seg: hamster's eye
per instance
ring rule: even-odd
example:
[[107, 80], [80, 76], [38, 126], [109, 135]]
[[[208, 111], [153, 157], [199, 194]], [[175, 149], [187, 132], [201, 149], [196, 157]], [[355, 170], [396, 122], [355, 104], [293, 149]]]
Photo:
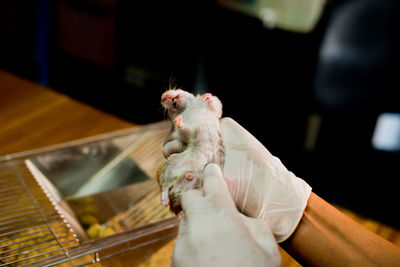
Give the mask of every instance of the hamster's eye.
[[176, 108], [178, 100], [175, 98], [172, 99], [173, 107]]

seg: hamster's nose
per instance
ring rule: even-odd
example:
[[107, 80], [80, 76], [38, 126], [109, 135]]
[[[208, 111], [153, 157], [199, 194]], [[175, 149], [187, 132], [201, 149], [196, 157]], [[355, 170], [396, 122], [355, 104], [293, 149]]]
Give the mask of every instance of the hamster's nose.
[[170, 99], [170, 96], [166, 94], [164, 95], [162, 95], [161, 101], [164, 102]]

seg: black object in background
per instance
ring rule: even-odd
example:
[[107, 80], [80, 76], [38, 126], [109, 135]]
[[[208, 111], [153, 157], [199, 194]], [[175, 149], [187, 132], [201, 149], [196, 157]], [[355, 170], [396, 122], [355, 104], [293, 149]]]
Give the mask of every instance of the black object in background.
[[400, 69], [400, 2], [395, 0], [354, 0], [339, 2], [331, 12], [324, 35], [316, 70], [313, 95], [321, 118], [321, 126], [314, 154], [313, 165], [316, 166], [315, 183], [327, 199], [397, 227], [400, 227], [400, 215], [396, 212], [398, 189], [396, 185], [399, 178], [397, 167], [400, 160], [400, 152], [376, 151], [372, 145], [372, 138], [378, 116], [385, 112], [400, 112], [400, 107], [398, 103], [400, 83], [398, 76]]

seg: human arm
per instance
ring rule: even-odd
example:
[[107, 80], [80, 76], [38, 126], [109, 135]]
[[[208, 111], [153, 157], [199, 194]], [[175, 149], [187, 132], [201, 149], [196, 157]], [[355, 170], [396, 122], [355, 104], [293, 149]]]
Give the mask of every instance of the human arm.
[[172, 258], [172, 266], [176, 267], [183, 266], [271, 266], [279, 266], [281, 262], [280, 256], [277, 245], [269, 227], [266, 223], [259, 220], [248, 218], [238, 212], [223, 179], [222, 173], [219, 167], [214, 164], [209, 164], [205, 169], [203, 176], [203, 188], [204, 194], [197, 190], [191, 190], [185, 193], [182, 197], [182, 208], [184, 212], [184, 216], [179, 225], [179, 231]]
[[365, 228], [345, 215], [334, 207], [315, 194], [311, 193], [303, 216], [294, 232], [287, 240], [280, 245], [292, 256], [301, 263], [308, 266], [398, 266], [400, 262], [400, 248]]

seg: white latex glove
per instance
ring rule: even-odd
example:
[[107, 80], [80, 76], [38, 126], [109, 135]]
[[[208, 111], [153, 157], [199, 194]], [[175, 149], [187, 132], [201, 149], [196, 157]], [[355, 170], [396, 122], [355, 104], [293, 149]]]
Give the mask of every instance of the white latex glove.
[[[311, 187], [305, 182], [286, 169], [279, 159], [275, 157], [253, 136], [236, 122], [230, 118], [223, 118], [221, 122], [222, 137], [225, 148], [225, 163], [223, 172], [236, 205], [241, 212], [253, 218], [259, 218], [267, 222], [271, 229], [277, 241], [282, 242], [288, 238], [294, 231], [302, 216], [311, 192]], [[166, 157], [174, 153], [182, 152], [185, 148], [178, 138], [169, 136], [166, 141], [163, 152]]]
[[307, 183], [290, 172], [286, 168], [278, 158], [273, 156], [259, 141], [246, 130], [236, 122], [230, 118], [225, 118], [221, 120], [221, 126], [222, 136], [225, 148], [225, 157], [224, 174], [233, 198], [237, 206], [242, 213], [254, 218], [260, 218], [268, 223], [277, 241], [281, 242], [287, 239], [294, 231], [302, 216], [312, 189]]
[[214, 164], [209, 164], [205, 169], [203, 174], [204, 194], [197, 190], [191, 190], [183, 194], [182, 199], [182, 207], [184, 212], [184, 216], [180, 224], [178, 237], [176, 242], [172, 259], [172, 266], [231, 266], [280, 266], [281, 262], [280, 254], [275, 239], [272, 234], [268, 225], [264, 221], [248, 218], [238, 212], [233, 202], [219, 167]]

